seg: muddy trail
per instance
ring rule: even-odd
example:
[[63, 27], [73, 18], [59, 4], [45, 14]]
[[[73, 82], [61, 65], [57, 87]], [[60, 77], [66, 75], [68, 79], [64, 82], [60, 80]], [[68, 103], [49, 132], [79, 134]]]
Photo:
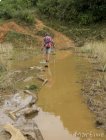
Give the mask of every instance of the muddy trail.
[[[94, 123], [93, 123], [95, 119], [93, 115], [88, 108], [86, 104], [85, 104], [81, 94], [82, 82], [81, 82], [83, 78], [84, 78], [86, 74], [91, 72], [92, 66], [86, 61], [82, 58], [76, 56], [72, 53], [68, 51], [59, 51], [57, 55], [54, 62], [50, 66], [50, 67], [47, 71], [47, 76], [50, 80], [41, 90], [39, 94], [39, 99], [37, 104], [42, 108], [43, 108], [44, 113], [42, 113], [41, 119], [41, 123], [39, 121], [39, 126], [41, 125], [43, 130], [42, 131], [44, 134], [47, 140], [59, 140], [57, 139], [66, 140], [78, 140], [76, 139], [83, 140], [89, 140], [87, 139], [94, 140], [102, 140], [106, 139], [105, 134], [102, 130], [96, 129]], [[42, 116], [46, 119], [46, 115], [48, 119], [42, 124]], [[44, 124], [46, 125], [46, 129], [49, 131], [45, 134], [45, 128]]]
[[[86, 71], [90, 72], [91, 68], [90, 64], [83, 59], [84, 58], [77, 57], [70, 51], [65, 51], [57, 51], [56, 54], [52, 56], [51, 61], [49, 67], [45, 69], [42, 63], [38, 63], [42, 60], [37, 56], [33, 57], [29, 59], [21, 61], [22, 62], [16, 60], [11, 62], [11, 67], [14, 72], [20, 77], [20, 73], [22, 79], [17, 83], [16, 83], [14, 88], [18, 90], [13, 92], [15, 93], [10, 95], [4, 93], [4, 101], [0, 108], [0, 124], [1, 136], [0, 140], [6, 140], [10, 138], [10, 134], [9, 136], [3, 132], [5, 124], [11, 124], [20, 130], [24, 136], [29, 135], [34, 136], [33, 131], [34, 124], [38, 126], [35, 130], [39, 128], [44, 140], [60, 140], [58, 139], [65, 140], [81, 140], [85, 139], [100, 140], [104, 140], [105, 138], [104, 131], [96, 129], [93, 123], [94, 121], [94, 117], [89, 110], [83, 100], [81, 94], [81, 90], [82, 86], [81, 81], [84, 78]], [[42, 87], [38, 93], [35, 91], [30, 91], [33, 96], [29, 95], [29, 90], [24, 90], [26, 89], [22, 88], [32, 84], [37, 83], [41, 86], [43, 83], [42, 79], [48, 79], [48, 82]], [[20, 108], [23, 108], [25, 105], [25, 108], [20, 111], [16, 113], [17, 119], [16, 117], [14, 121], [14, 116], [11, 117], [11, 112]], [[35, 100], [31, 108], [31, 112], [29, 112], [29, 106], [32, 102], [32, 96]], [[36, 77], [35, 73], [41, 77], [41, 81]], [[36, 97], [38, 94], [38, 100], [36, 106]], [[31, 117], [26, 117], [25, 114], [26, 114]], [[24, 76], [24, 72], [28, 72], [25, 74]], [[35, 139], [40, 140], [38, 139], [34, 137]], [[36, 65], [34, 65], [35, 63], [36, 61]], [[20, 57], [20, 50], [19, 55]], [[26, 50], [25, 53], [26, 55]]]
[[[52, 54], [49, 66], [48, 68], [45, 68], [43, 62], [42, 63], [43, 58], [40, 49], [32, 48], [16, 48], [10, 44], [0, 44], [0, 69], [1, 73], [0, 80], [0, 140], [55, 140], [105, 140], [106, 138], [104, 131], [101, 129], [97, 129], [94, 124], [94, 120], [95, 118], [86, 105], [83, 98], [81, 94], [82, 84], [82, 80], [85, 78], [86, 74], [92, 72], [92, 67], [89, 62], [80, 57], [76, 56], [71, 50], [74, 46], [74, 42], [62, 34], [48, 27], [49, 30], [54, 34], [54, 38], [56, 45], [56, 52]], [[41, 44], [42, 36], [39, 36], [25, 28], [21, 27], [14, 23], [10, 23], [8, 24], [4, 24], [0, 29], [3, 30], [1, 37], [1, 41], [3, 41], [6, 35], [9, 30], [13, 29], [18, 32], [22, 32], [32, 36], [38, 38], [39, 44]], [[46, 27], [40, 20], [37, 20], [36, 28], [36, 32], [40, 31]]]

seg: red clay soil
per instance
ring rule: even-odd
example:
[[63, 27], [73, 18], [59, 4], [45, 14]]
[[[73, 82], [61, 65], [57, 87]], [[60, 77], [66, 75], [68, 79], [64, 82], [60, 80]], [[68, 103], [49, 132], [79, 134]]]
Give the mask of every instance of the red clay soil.
[[[37, 19], [36, 18], [36, 23], [34, 27], [33, 31], [37, 31], [36, 32], [40, 30], [42, 30], [43, 27], [46, 27], [53, 32], [54, 36], [54, 41], [56, 45], [56, 48], [60, 49], [64, 49], [62, 48], [66, 49], [72, 47], [74, 47], [74, 42], [70, 39], [61, 33], [56, 31], [56, 30], [53, 29], [44, 25], [43, 22]], [[3, 42], [6, 35], [9, 31], [14, 30], [14, 31], [30, 35], [33, 37], [36, 37], [37, 39], [40, 43], [41, 44], [43, 39], [41, 39], [43, 38], [34, 34], [36, 33], [32, 32], [31, 31], [28, 27], [26, 27], [19, 25], [16, 23], [12, 21], [11, 22], [5, 23], [4, 24], [0, 26], [0, 42]]]
[[12, 30], [17, 31], [15, 32], [27, 33], [25, 29], [19, 25], [18, 25], [14, 22], [9, 22], [7, 23], [6, 23], [0, 26], [0, 42], [4, 42], [3, 41], [7, 33]]

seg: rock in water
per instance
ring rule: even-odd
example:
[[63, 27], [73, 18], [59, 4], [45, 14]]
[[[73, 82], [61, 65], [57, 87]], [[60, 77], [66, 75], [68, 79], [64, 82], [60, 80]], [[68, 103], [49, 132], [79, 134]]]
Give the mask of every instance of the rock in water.
[[10, 124], [8, 124], [4, 126], [4, 129], [11, 134], [11, 139], [9, 140], [27, 140], [23, 135], [20, 130], [16, 128]]

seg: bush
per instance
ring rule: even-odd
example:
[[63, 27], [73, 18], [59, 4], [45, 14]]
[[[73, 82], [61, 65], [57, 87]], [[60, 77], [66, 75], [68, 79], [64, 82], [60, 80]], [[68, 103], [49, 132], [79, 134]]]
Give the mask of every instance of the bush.
[[44, 28], [40, 30], [35, 34], [43, 37], [44, 37], [46, 33], [49, 33], [53, 38], [54, 36], [53, 32], [49, 29], [50, 28], [45, 27]]
[[83, 13], [78, 16], [79, 22], [81, 24], [85, 25], [93, 22], [93, 18], [92, 15], [88, 14], [85, 14]]
[[105, 20], [106, 18], [105, 19], [106, 8], [106, 4], [105, 0], [94, 0], [96, 1], [90, 0], [89, 1], [83, 0], [78, 0], [80, 1], [74, 0], [67, 0], [67, 3], [66, 0], [39, 0], [38, 3], [38, 7], [40, 12], [45, 15], [49, 18], [59, 19], [57, 20], [62, 21], [64, 21], [68, 23], [70, 23], [72, 20], [78, 23], [83, 24], [88, 24], [96, 22]]
[[31, 85], [26, 89], [31, 90], [37, 90], [38, 88], [38, 86], [36, 85]]
[[32, 6], [36, 6], [38, 1], [39, 0], [31, 0], [31, 2]]
[[33, 24], [34, 22], [34, 17], [31, 13], [31, 4], [32, 4], [30, 0], [16, 0], [15, 2], [12, 0], [6, 1], [8, 0], [4, 0], [0, 2], [0, 17], [3, 18], [7, 19], [18, 18], [18, 19], [23, 21], [29, 24]]
[[29, 24], [33, 25], [35, 21], [35, 19], [33, 15], [27, 10], [25, 11], [20, 11], [17, 16], [18, 18], [19, 19]]
[[11, 5], [7, 6], [8, 5], [0, 5], [0, 15], [2, 18], [9, 19], [13, 18], [15, 10], [13, 9]]

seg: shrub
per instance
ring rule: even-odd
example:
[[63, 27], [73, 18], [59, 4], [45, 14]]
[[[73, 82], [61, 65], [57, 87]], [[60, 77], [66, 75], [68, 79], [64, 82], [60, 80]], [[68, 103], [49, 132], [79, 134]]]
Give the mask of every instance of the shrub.
[[45, 36], [46, 33], [49, 33], [53, 38], [54, 36], [53, 32], [48, 28], [46, 27], [42, 28], [44, 29], [39, 30], [36, 34], [36, 35], [43, 36], [41, 37]]
[[67, 3], [66, 0], [39, 0], [38, 3], [38, 7], [40, 12], [48, 17], [48, 18], [52, 18], [57, 19], [60, 21], [64, 21], [68, 23], [70, 23], [72, 20], [78, 23], [83, 24], [88, 24], [100, 21], [105, 20], [106, 7], [106, 3], [105, 0], [94, 0], [96, 1], [90, 0], [89, 1], [83, 0], [78, 0], [80, 1], [74, 0], [67, 0]]
[[37, 90], [38, 88], [38, 86], [36, 85], [30, 85], [28, 88], [28, 90]]
[[27, 23], [28, 24], [29, 24], [33, 25], [35, 21], [35, 19], [33, 15], [27, 10], [23, 11], [20, 11], [17, 16], [18, 18], [19, 19]]
[[0, 2], [0, 17], [7, 19], [17, 18], [29, 24], [33, 24], [34, 22], [34, 17], [31, 13], [31, 1], [29, 0], [16, 0], [15, 2], [12, 0], [6, 1], [8, 0], [4, 0]]

